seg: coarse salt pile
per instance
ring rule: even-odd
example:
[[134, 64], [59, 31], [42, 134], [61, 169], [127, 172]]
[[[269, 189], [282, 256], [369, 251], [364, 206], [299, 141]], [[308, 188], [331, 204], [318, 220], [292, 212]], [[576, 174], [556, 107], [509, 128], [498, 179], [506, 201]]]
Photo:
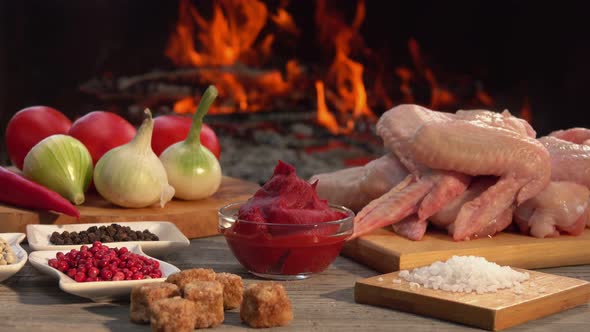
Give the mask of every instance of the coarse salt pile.
[[501, 289], [514, 289], [515, 294], [522, 293], [522, 287], [521, 282], [525, 281], [529, 279], [529, 274], [516, 271], [507, 266], [501, 266], [495, 263], [487, 261], [485, 258], [473, 256], [454, 256], [444, 263], [439, 261], [428, 266], [417, 268], [411, 271], [405, 270], [400, 272], [399, 277], [407, 281], [412, 285], [416, 286], [417, 284], [427, 288], [438, 289], [453, 292], [463, 292], [468, 293], [475, 292], [479, 294], [494, 292]]

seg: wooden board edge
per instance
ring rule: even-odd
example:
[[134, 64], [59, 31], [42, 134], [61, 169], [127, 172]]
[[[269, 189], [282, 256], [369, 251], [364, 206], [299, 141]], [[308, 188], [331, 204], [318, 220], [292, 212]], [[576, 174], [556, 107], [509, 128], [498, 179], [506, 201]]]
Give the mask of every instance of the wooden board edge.
[[[489, 261], [494, 262], [500, 265], [506, 265], [526, 269], [548, 268], [562, 266], [572, 266], [577, 265], [590, 264], [590, 246], [587, 241], [577, 240], [573, 239], [570, 241], [562, 241], [556, 244], [556, 249], [548, 252], [546, 244], [537, 244], [533, 243], [516, 245], [501, 245], [494, 247], [454, 249], [421, 252], [399, 253], [399, 257], [395, 257], [399, 262], [399, 270], [405, 270], [410, 269], [431, 264], [436, 261], [443, 261], [450, 258], [454, 255], [465, 256], [471, 255], [484, 257]], [[523, 251], [528, 254], [522, 255], [515, 251]], [[381, 251], [375, 250], [379, 255], [383, 255]]]
[[392, 259], [386, 259], [384, 252], [371, 246], [362, 247], [359, 243], [359, 239], [347, 241], [341, 252], [341, 256], [347, 257], [359, 263], [367, 266], [381, 273], [387, 273], [396, 271], [400, 269], [400, 255], [397, 253], [392, 253]]
[[26, 233], [26, 226], [30, 224], [51, 225], [64, 225], [85, 223], [94, 224], [125, 222], [163, 221], [168, 221], [173, 223], [187, 238], [192, 239], [219, 235], [217, 216], [217, 211], [210, 211], [208, 218], [211, 221], [203, 222], [188, 222], [182, 221], [194, 214], [193, 212], [188, 212], [171, 216], [164, 218], [157, 216], [112, 216], [108, 215], [97, 217], [92, 216], [86, 217], [81, 222], [72, 217], [58, 214], [55, 220], [48, 221], [43, 219], [35, 220], [23, 220], [19, 218], [14, 219], [10, 225], [0, 220], [0, 232], [19, 232]]
[[[36, 209], [29, 209], [0, 203], [0, 232], [19, 232], [26, 233], [26, 226], [30, 224], [65, 225], [65, 224], [96, 223], [134, 222], [149, 221], [169, 221], [175, 224], [187, 238], [192, 239], [215, 236], [220, 234], [218, 230], [217, 209], [204, 208], [197, 214], [192, 210], [183, 207], [181, 212], [170, 213], [170, 210], [144, 209], [136, 215], [124, 213], [119, 213], [115, 208], [109, 208], [106, 213], [98, 214], [92, 213], [84, 215], [81, 219], [55, 212]], [[244, 187], [244, 193], [238, 196], [242, 200], [249, 198], [260, 186], [255, 183], [241, 179], [227, 176], [223, 176], [221, 186], [225, 186], [227, 191], [236, 191], [235, 187]], [[219, 207], [233, 202], [226, 198], [227, 193], [220, 189], [222, 197], [215, 200], [225, 203], [220, 203]], [[98, 196], [97, 192], [88, 195]], [[204, 222], [194, 221], [193, 220], [208, 220]]]
[[[414, 314], [436, 318], [445, 321], [450, 321], [489, 330], [493, 330], [496, 319], [496, 311], [483, 308], [462, 303], [454, 302], [443, 299], [427, 297], [417, 293], [410, 293], [392, 289], [391, 292], [383, 292], [383, 289], [363, 282], [364, 281], [360, 280], [355, 283], [354, 292], [354, 299], [356, 303], [365, 304], [389, 308]], [[410, 299], [412, 297], [422, 298], [425, 302], [428, 301], [428, 305], [421, 305]], [[449, 305], [460, 306], [461, 310], [447, 311]], [[445, 311], [449, 315], [442, 315]]]
[[495, 319], [493, 326], [495, 331], [503, 330], [526, 322], [544, 317], [585, 304], [590, 301], [590, 283], [585, 282], [561, 292], [548, 295], [531, 301], [525, 302], [512, 306], [506, 307], [496, 312]]

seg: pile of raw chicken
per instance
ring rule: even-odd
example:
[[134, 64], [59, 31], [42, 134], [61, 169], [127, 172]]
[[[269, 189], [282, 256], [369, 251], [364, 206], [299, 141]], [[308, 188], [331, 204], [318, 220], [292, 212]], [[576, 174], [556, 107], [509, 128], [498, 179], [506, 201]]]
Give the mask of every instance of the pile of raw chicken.
[[489, 237], [510, 227], [539, 238], [552, 237], [564, 234], [579, 235], [590, 223], [588, 203], [590, 195], [590, 129], [579, 128], [556, 131], [545, 137], [536, 138], [536, 133], [526, 121], [513, 116], [507, 111], [500, 113], [482, 110], [458, 111], [454, 113], [437, 112], [417, 105], [400, 105], [384, 113], [377, 122], [377, 133], [383, 140], [387, 154], [366, 165], [313, 176], [309, 181], [316, 182], [319, 195], [331, 203], [347, 206], [356, 211], [354, 238], [391, 224], [397, 234], [412, 240], [421, 240], [429, 225], [445, 230], [457, 241]]

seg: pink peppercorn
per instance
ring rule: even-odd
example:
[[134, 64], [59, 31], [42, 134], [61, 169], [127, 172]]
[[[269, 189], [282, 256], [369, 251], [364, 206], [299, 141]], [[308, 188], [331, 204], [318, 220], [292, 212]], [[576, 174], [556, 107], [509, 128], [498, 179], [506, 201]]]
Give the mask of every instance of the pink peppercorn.
[[113, 281], [118, 281], [125, 280], [125, 274], [122, 272], [119, 271], [115, 273], [112, 278]]
[[73, 268], [71, 268], [67, 270], [67, 275], [72, 278], [74, 278], [77, 272], [77, 269]]
[[82, 246], [79, 250], [73, 249], [66, 253], [58, 252], [54, 258], [48, 260], [48, 265], [61, 271], [69, 276], [78, 282], [137, 280], [155, 278], [159, 278], [163, 275], [159, 267], [160, 265], [158, 261], [128, 251], [127, 247], [115, 248], [110, 248], [101, 244], [100, 242], [94, 242], [92, 247]]
[[87, 272], [88, 277], [90, 277], [95, 278], [100, 272], [97, 267], [92, 267], [88, 269]]
[[55, 258], [51, 258], [53, 259], [49, 259], [48, 264], [50, 266], [57, 269], [58, 267], [58, 260]]
[[63, 260], [58, 262], [58, 269], [62, 272], [64, 272], [68, 270], [69, 269], [69, 265], [67, 261]]
[[140, 273], [134, 273], [132, 276], [132, 280], [140, 280], [144, 279], [144, 275]]
[[113, 276], [113, 272], [112, 270], [104, 269], [102, 270], [101, 271], [100, 276], [105, 280], [111, 280]]
[[76, 282], [82, 282], [86, 281], [87, 278], [86, 277], [85, 273], [79, 272], [77, 273], [76, 274], [74, 278]]

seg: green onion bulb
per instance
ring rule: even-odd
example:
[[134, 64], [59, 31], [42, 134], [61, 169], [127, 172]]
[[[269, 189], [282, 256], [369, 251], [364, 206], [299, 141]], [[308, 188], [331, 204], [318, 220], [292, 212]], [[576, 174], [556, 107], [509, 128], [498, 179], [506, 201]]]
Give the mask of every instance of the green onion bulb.
[[193, 117], [193, 122], [186, 140], [174, 144], [169, 147], [159, 156], [166, 170], [170, 183], [174, 188], [176, 193], [175, 197], [186, 200], [196, 200], [206, 198], [214, 194], [218, 189], [221, 183], [222, 177], [221, 167], [217, 159], [211, 151], [201, 144], [200, 139], [200, 133], [205, 115], [217, 96], [218, 92], [214, 86], [210, 86], [205, 92]]
[[23, 173], [25, 177], [46, 187], [56, 192], [76, 205], [82, 204], [85, 200], [84, 192], [88, 189], [92, 176], [92, 159], [90, 154], [86, 147], [78, 140], [70, 136], [60, 134], [56, 134], [45, 138], [34, 146], [25, 157], [23, 168]]

